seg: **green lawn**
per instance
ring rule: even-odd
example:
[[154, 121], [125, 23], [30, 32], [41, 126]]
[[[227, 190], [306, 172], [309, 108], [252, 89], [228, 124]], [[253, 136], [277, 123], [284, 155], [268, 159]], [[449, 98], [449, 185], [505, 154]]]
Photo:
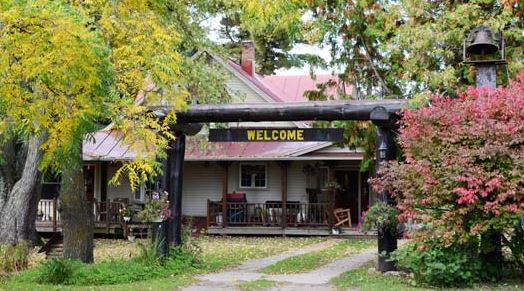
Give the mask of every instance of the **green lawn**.
[[330, 282], [341, 290], [353, 290], [353, 289], [361, 291], [387, 291], [391, 290], [400, 291], [447, 290], [477, 290], [481, 291], [496, 290], [524, 290], [524, 286], [523, 282], [507, 282], [493, 285], [487, 284], [483, 284], [475, 285], [474, 287], [465, 289], [459, 289], [455, 288], [451, 289], [443, 288], [445, 289], [428, 288], [412, 286], [411, 287], [409, 278], [389, 276], [384, 276], [383, 274], [373, 272], [369, 273], [367, 270], [375, 265], [370, 264], [358, 269], [344, 273]]
[[[187, 285], [193, 281], [193, 275], [214, 271], [239, 264], [247, 260], [259, 258], [283, 252], [295, 248], [299, 248], [307, 245], [324, 241], [327, 238], [283, 238], [279, 237], [271, 238], [219, 237], [205, 237], [198, 238], [198, 244], [202, 251], [200, 264], [196, 267], [189, 267], [172, 273], [171, 269], [152, 268], [145, 278], [138, 280], [129, 274], [136, 272], [140, 275], [139, 270], [133, 268], [136, 264], [125, 262], [137, 254], [137, 243], [122, 241], [108, 240], [98, 241], [95, 250], [96, 270], [102, 270], [116, 274], [122, 274], [114, 280], [120, 282], [125, 275], [128, 281], [110, 285], [88, 286], [80, 286], [70, 285], [64, 286], [37, 284], [31, 281], [36, 272], [34, 268], [9, 278], [0, 278], [0, 290], [167, 290]], [[90, 277], [102, 276], [104, 274], [91, 274]], [[89, 271], [88, 267], [84, 267], [84, 272]], [[88, 282], [91, 278], [84, 279]]]
[[277, 282], [265, 279], [257, 279], [259, 280], [250, 281], [237, 285], [238, 288], [248, 291], [261, 290], [267, 289], [278, 286], [280, 284]]
[[261, 272], [267, 274], [282, 274], [301, 273], [310, 271], [322, 266], [333, 261], [334, 260], [365, 249], [374, 247], [376, 244], [376, 240], [344, 240], [330, 247], [317, 251], [291, 257], [278, 262], [262, 269]]

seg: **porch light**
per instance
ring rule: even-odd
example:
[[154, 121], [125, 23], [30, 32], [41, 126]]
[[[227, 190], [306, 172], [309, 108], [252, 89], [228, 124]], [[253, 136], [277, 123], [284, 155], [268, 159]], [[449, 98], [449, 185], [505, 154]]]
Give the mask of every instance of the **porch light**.
[[379, 155], [379, 159], [381, 160], [385, 160], [386, 158], [387, 151], [388, 149], [387, 145], [383, 139], [378, 149]]

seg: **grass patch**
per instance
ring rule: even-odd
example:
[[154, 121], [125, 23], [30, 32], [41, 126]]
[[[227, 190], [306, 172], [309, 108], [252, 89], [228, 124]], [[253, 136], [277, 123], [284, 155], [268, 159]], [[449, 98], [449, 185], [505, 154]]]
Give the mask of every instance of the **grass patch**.
[[202, 260], [205, 265], [207, 271], [215, 271], [227, 267], [234, 266], [246, 261], [266, 257], [287, 251], [292, 249], [301, 248], [311, 244], [323, 242], [328, 238], [316, 237], [290, 237], [286, 238], [278, 237], [203, 237], [200, 243], [202, 250]]
[[439, 289], [414, 286], [410, 284], [411, 280], [407, 277], [384, 276], [383, 274], [374, 272], [370, 273], [368, 271], [369, 268], [374, 267], [374, 263], [371, 263], [363, 267], [352, 271], [343, 273], [338, 277], [331, 280], [331, 283], [341, 290], [356, 289], [360, 291], [384, 291], [388, 290], [405, 291], [453, 290], [478, 290], [482, 291], [501, 290], [524, 290], [524, 284], [520, 281], [511, 281], [494, 284], [479, 284], [475, 285], [471, 288], [461, 289], [454, 288], [450, 289], [445, 288]]
[[261, 272], [267, 274], [284, 274], [301, 273], [313, 270], [334, 260], [360, 251], [374, 246], [377, 242], [370, 240], [345, 240], [330, 247], [317, 251], [291, 257], [280, 261], [274, 264], [261, 269]]
[[137, 257], [140, 252], [137, 242], [128, 242], [121, 240], [109, 240], [97, 241], [95, 249], [95, 264], [87, 265], [76, 262], [74, 268], [74, 274], [62, 285], [40, 284], [35, 283], [42, 266], [37, 266], [19, 274], [6, 278], [0, 277], [0, 290], [163, 290], [177, 288], [191, 283], [195, 274], [215, 271], [227, 267], [237, 265], [247, 260], [264, 257], [326, 240], [326, 238], [255, 238], [233, 237], [202, 237], [197, 240], [201, 250], [197, 264], [189, 258], [185, 258], [181, 255], [162, 264], [146, 264]]
[[257, 280], [244, 282], [244, 283], [237, 285], [237, 287], [243, 290], [249, 291], [256, 290], [262, 290], [267, 289], [278, 286], [278, 282], [273, 281], [265, 279], [259, 279]]

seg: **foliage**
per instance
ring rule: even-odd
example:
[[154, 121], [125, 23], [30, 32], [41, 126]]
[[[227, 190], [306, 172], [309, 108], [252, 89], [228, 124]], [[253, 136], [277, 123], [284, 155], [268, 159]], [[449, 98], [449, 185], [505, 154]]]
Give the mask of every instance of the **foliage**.
[[398, 224], [398, 218], [399, 212], [396, 207], [388, 204], [386, 202], [378, 201], [370, 207], [368, 211], [365, 214], [363, 222], [361, 228], [362, 231], [377, 230], [380, 232], [383, 231], [388, 231], [396, 233]]
[[158, 192], [155, 191], [146, 203], [143, 210], [139, 212], [138, 217], [144, 222], [159, 221], [157, 220], [165, 221], [171, 216], [171, 212], [169, 208], [169, 201], [167, 200], [168, 194], [166, 191], [162, 191]]
[[[388, 190], [395, 197], [402, 221], [411, 218], [427, 225], [428, 229], [417, 234], [419, 241], [425, 241], [432, 236], [442, 238], [442, 248], [454, 246], [475, 247], [480, 254], [486, 254], [497, 249], [495, 245], [489, 243], [490, 236], [494, 233], [505, 234], [515, 244], [522, 236], [520, 229], [520, 217], [524, 215], [524, 211], [522, 202], [524, 161], [523, 151], [524, 129], [522, 125], [524, 121], [524, 75], [520, 75], [508, 87], [495, 90], [470, 88], [458, 98], [436, 96], [432, 98], [432, 106], [403, 112], [399, 139], [406, 161], [386, 163], [379, 173], [379, 177], [371, 180], [376, 191]], [[521, 261], [517, 257], [519, 252], [513, 243], [514, 259]], [[504, 245], [511, 246], [507, 238]]]
[[291, 257], [280, 261], [274, 264], [261, 269], [261, 272], [267, 274], [283, 274], [302, 273], [313, 270], [334, 260], [365, 249], [374, 246], [376, 242], [369, 240], [345, 240], [325, 249]]
[[131, 217], [135, 214], [134, 213], [133, 209], [127, 207], [125, 208], [121, 208], [119, 211], [120, 215], [124, 217]]
[[57, 258], [53, 258], [44, 262], [40, 267], [35, 278], [36, 282], [41, 283], [58, 285], [59, 284], [69, 284], [74, 280], [73, 276], [76, 269], [80, 268], [81, 264], [80, 262], [67, 259]]
[[[380, 272], [374, 271], [374, 263], [368, 263], [362, 267], [346, 272], [331, 280], [332, 285], [333, 284], [341, 290], [350, 290], [357, 289], [363, 291], [387, 290], [410, 291], [428, 291], [435, 290], [435, 288], [413, 285], [409, 276], [400, 276], [386, 275]], [[513, 290], [520, 290], [524, 287], [520, 279], [510, 279], [512, 280], [501, 281], [496, 283], [482, 284], [480, 283], [474, 284], [472, 288], [460, 289], [459, 290], [480, 290], [487, 291], [504, 290], [508, 291]], [[443, 287], [436, 290], [456, 290], [458, 288], [449, 288]]]
[[[244, 261], [272, 255], [318, 242], [325, 241], [325, 238], [310, 237], [302, 238], [285, 238], [277, 237], [273, 238], [241, 237], [202, 237], [183, 244], [185, 249], [190, 244], [198, 244], [201, 251], [171, 250], [172, 256], [161, 264], [146, 265], [136, 258], [139, 252], [137, 242], [128, 242], [120, 240], [103, 240], [97, 241], [95, 252], [95, 264], [90, 265], [80, 264], [67, 284], [73, 284], [63, 288], [55, 285], [35, 285], [35, 279], [41, 267], [33, 268], [7, 280], [4, 285], [0, 285], [0, 290], [20, 290], [24, 289], [39, 290], [59, 289], [74, 290], [76, 285], [81, 289], [89, 285], [96, 285], [96, 289], [111, 290], [149, 289], [159, 285], [158, 289], [165, 289], [190, 283], [192, 274], [213, 271], [239, 264]], [[133, 257], [120, 256], [122, 252]]]
[[[309, 58], [305, 60], [317, 65], [330, 67], [340, 71], [339, 76], [343, 81], [354, 86], [357, 96], [351, 96], [358, 99], [374, 96], [388, 97], [399, 96], [411, 97], [422, 93], [433, 92], [453, 94], [458, 87], [463, 88], [474, 81], [474, 71], [471, 67], [462, 65], [462, 42], [469, 32], [477, 26], [486, 25], [503, 32], [506, 40], [507, 56], [510, 61], [508, 72], [512, 77], [524, 67], [522, 56], [524, 6], [518, 1], [511, 0], [461, 1], [389, 1], [385, 0], [329, 1], [320, 0], [308, 1], [289, 1], [288, 5], [275, 1], [266, 5], [256, 5], [260, 1], [243, 1], [245, 5], [240, 6], [239, 27], [248, 29], [255, 37], [257, 32], [265, 32], [274, 27], [274, 31], [285, 31], [280, 36], [285, 39], [271, 43], [271, 39], [259, 42], [281, 47], [285, 53], [290, 43], [295, 44], [308, 43], [327, 48], [331, 51], [331, 59], [323, 63], [319, 59]], [[504, 84], [508, 77], [502, 68], [498, 73], [500, 82]], [[273, 9], [278, 5], [282, 9]], [[237, 31], [232, 28], [226, 31]]]
[[477, 254], [475, 249], [469, 249], [459, 246], [444, 246], [436, 239], [423, 244], [413, 243], [408, 244], [397, 250], [392, 254], [392, 258], [396, 260], [398, 266], [406, 269], [410, 271], [414, 274], [414, 280], [418, 283], [426, 284], [434, 286], [462, 286], [466, 285], [470, 286], [474, 283], [480, 281], [488, 281], [494, 279], [487, 270], [489, 266], [484, 264]]
[[254, 41], [256, 48], [257, 72], [264, 74], [272, 74], [278, 69], [283, 67], [288, 68], [294, 66], [299, 66], [308, 60], [315, 60], [319, 58], [309, 54], [291, 52], [295, 41], [302, 38], [301, 27], [301, 18], [306, 5], [304, 0], [265, 0], [261, 1], [243, 0], [227, 1], [218, 1], [216, 14], [220, 19], [220, 33], [225, 42], [223, 46], [227, 54], [236, 59], [240, 56], [242, 41], [250, 39]]
[[30, 251], [30, 244], [25, 241], [20, 241], [15, 245], [0, 245], [0, 275], [8, 274], [14, 272], [20, 272], [28, 267], [28, 259]]

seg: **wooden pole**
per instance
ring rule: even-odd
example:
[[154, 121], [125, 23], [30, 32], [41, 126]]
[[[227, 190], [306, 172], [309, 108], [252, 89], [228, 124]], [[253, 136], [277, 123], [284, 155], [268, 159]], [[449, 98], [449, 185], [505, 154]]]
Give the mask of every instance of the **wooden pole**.
[[176, 140], [171, 142], [171, 147], [169, 150], [170, 159], [169, 174], [169, 192], [170, 209], [173, 215], [168, 220], [168, 241], [176, 246], [180, 246], [182, 243], [181, 231], [182, 223], [182, 193], [183, 171], [183, 167], [185, 151], [185, 135], [179, 131], [175, 133]]
[[[397, 241], [396, 234], [391, 231], [379, 231], [378, 240], [378, 250], [379, 254], [385, 254], [378, 257], [378, 264], [377, 269], [382, 272], [385, 272], [395, 270], [395, 265], [393, 261], [390, 261], [389, 254], [397, 249]], [[379, 122], [378, 124], [377, 149], [382, 144], [386, 145], [385, 156], [381, 156], [379, 150], [377, 150], [377, 169], [380, 167], [380, 162], [392, 160], [396, 159], [397, 153], [397, 148], [395, 140], [395, 134], [391, 128]], [[385, 191], [380, 194], [380, 200], [389, 204], [393, 205], [394, 201], [392, 200], [389, 192]]]
[[[264, 103], [248, 104], [250, 103], [236, 104], [198, 105], [190, 105], [188, 110], [177, 112], [177, 122], [181, 124], [188, 123], [223, 122], [258, 121], [289, 121], [312, 120], [323, 120], [327, 121], [340, 120], [370, 120], [370, 115], [372, 111], [380, 109], [389, 114], [399, 112], [406, 102], [403, 100], [381, 100], [379, 101], [336, 101], [324, 102]], [[162, 118], [172, 111], [173, 107], [157, 106], [153, 106], [148, 109]]]

